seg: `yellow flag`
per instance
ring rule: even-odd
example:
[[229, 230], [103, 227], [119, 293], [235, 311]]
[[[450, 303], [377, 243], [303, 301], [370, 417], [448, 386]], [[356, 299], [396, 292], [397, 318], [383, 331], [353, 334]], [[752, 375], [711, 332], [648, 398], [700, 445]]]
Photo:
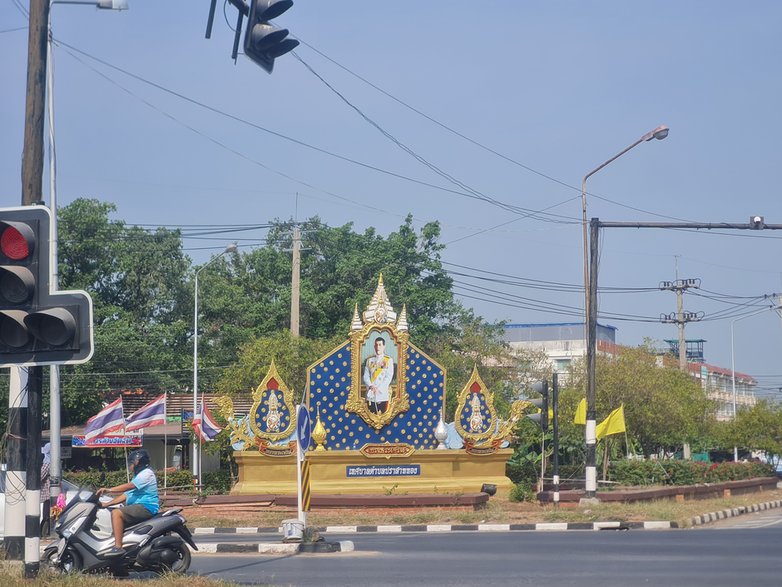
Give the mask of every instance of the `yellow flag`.
[[577, 407], [574, 418], [573, 423], [576, 424], [586, 425], [586, 397], [580, 401]]
[[622, 404], [620, 407], [611, 412], [607, 418], [596, 427], [596, 438], [599, 440], [606, 436], [624, 432], [626, 431], [623, 406]]

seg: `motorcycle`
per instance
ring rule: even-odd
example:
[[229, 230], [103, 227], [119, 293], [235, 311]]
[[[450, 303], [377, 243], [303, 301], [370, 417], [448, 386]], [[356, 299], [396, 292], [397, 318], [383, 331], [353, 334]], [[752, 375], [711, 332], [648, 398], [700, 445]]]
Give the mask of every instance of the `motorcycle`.
[[158, 574], [169, 573], [185, 573], [192, 562], [189, 546], [194, 550], [198, 550], [179, 508], [170, 509], [138, 524], [125, 528], [123, 536], [124, 555], [109, 557], [105, 556], [114, 545], [110, 520], [106, 528], [106, 516], [97, 517], [101, 509], [98, 494], [86, 489], [81, 489], [62, 511], [55, 526], [55, 532], [60, 539], [45, 548], [43, 555], [44, 561], [52, 568], [64, 573], [81, 572], [92, 573], [108, 571], [118, 576], [125, 576], [130, 572], [152, 571]]

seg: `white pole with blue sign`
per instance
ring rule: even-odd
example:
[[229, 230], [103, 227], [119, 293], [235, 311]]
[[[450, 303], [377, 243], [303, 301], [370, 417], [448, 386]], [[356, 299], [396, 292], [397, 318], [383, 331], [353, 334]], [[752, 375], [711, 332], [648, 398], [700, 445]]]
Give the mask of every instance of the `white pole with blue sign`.
[[299, 405], [297, 408], [297, 436], [298, 440], [297, 459], [297, 486], [298, 508], [298, 518], [304, 527], [306, 527], [306, 513], [303, 506], [302, 485], [302, 463], [306, 457], [306, 451], [308, 450], [311, 440], [311, 422], [309, 412], [305, 405]]

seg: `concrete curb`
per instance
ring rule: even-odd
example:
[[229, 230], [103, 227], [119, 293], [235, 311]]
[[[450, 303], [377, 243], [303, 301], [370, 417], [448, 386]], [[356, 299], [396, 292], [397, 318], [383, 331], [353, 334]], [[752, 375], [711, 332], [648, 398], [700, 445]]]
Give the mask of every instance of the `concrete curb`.
[[690, 518], [687, 522], [687, 526], [693, 527], [713, 522], [718, 520], [725, 519], [742, 515], [782, 507], [782, 500], [775, 500], [773, 501], [760, 503], [749, 506], [742, 506], [735, 508], [704, 514]]
[[[315, 530], [322, 534], [403, 533], [438, 533], [459, 531], [464, 532], [497, 532], [520, 531], [611, 530], [646, 529], [663, 529], [678, 528], [677, 522], [661, 521], [632, 522], [606, 521], [600, 522], [505, 524], [455, 524], [411, 525], [353, 525], [320, 527]], [[226, 528], [200, 527], [193, 530], [194, 535], [242, 534], [281, 533], [280, 528]]]
[[313, 543], [252, 543], [248, 544], [236, 543], [204, 543], [198, 544], [198, 550], [191, 552], [198, 554], [232, 553], [237, 554], [243, 553], [281, 555], [291, 555], [301, 553], [319, 553], [350, 552], [356, 550], [352, 541], [346, 541], [330, 542], [322, 541]]

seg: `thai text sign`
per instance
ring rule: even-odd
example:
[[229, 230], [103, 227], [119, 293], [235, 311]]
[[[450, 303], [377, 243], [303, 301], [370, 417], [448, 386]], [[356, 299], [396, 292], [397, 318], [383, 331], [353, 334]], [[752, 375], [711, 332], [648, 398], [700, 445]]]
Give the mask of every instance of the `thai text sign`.
[[143, 436], [139, 435], [111, 436], [102, 436], [96, 437], [88, 442], [84, 436], [79, 436], [73, 435], [71, 445], [75, 448], [99, 448], [132, 447], [139, 448], [142, 446]]
[[420, 476], [421, 472], [421, 466], [416, 464], [414, 465], [368, 465], [346, 466], [346, 475], [348, 478], [357, 477], [375, 477], [398, 476]]

